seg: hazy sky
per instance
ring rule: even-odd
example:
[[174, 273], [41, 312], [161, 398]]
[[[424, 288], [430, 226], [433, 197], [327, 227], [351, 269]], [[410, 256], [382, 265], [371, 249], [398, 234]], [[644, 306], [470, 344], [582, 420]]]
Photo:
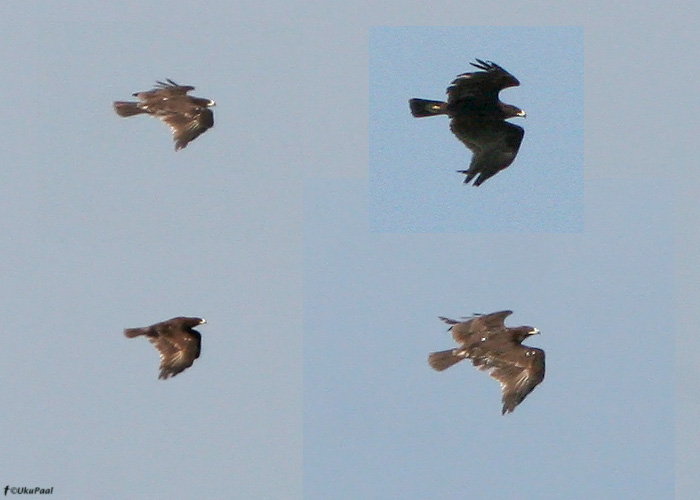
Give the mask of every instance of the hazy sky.
[[[572, 3], [354, 2], [340, 5], [314, 2], [126, 2], [103, 4], [79, 0], [71, 3], [19, 2], [0, 5], [3, 112], [0, 131], [3, 165], [0, 175], [0, 292], [4, 338], [0, 371], [4, 424], [0, 428], [0, 486], [54, 486], [53, 498], [207, 498], [343, 500], [506, 497], [514, 499], [671, 499], [674, 494], [674, 417], [676, 498], [693, 500], [700, 489], [697, 425], [700, 342], [692, 326], [698, 324], [698, 170], [689, 153], [697, 135], [697, 3], [612, 5], [607, 2]], [[468, 151], [449, 133], [446, 119], [414, 120], [408, 113], [408, 97], [441, 98], [448, 83], [476, 57], [494, 59], [523, 82], [502, 97], [528, 111], [524, 146], [514, 165], [478, 188], [463, 185], [455, 171], [469, 162]], [[508, 324], [534, 324], [543, 332], [531, 342], [547, 351], [547, 378], [513, 414], [501, 418], [498, 384], [466, 364], [435, 374], [426, 364], [427, 353], [452, 345], [437, 315], [458, 316], [507, 308], [515, 311]], [[110, 105], [165, 78], [198, 87], [193, 94], [216, 100], [215, 127], [176, 154], [167, 127], [148, 117], [121, 119]], [[158, 381], [158, 354], [145, 339], [124, 339], [122, 329], [146, 325], [178, 315], [204, 316], [202, 356], [191, 369], [168, 381]], [[374, 144], [367, 133], [396, 116], [396, 128], [385, 138], [386, 168], [400, 168], [386, 192], [411, 211], [379, 210]], [[446, 25], [563, 26], [559, 28], [398, 30], [382, 41], [384, 50], [407, 34], [405, 48], [370, 52], [370, 26]], [[548, 174], [561, 158], [576, 166]], [[375, 78], [376, 64], [386, 62], [383, 78]], [[433, 33], [459, 33], [436, 42]], [[555, 185], [570, 194], [557, 200]]]
[[[673, 317], [673, 234], [672, 195], [643, 180], [587, 181], [586, 233], [571, 235], [387, 235], [367, 233], [368, 224], [355, 214], [366, 213], [367, 183], [309, 182], [305, 185], [304, 466], [306, 499], [463, 498], [581, 499], [673, 498], [673, 344], [669, 342], [669, 318]], [[502, 417], [499, 384], [464, 362], [443, 373], [432, 372], [427, 363], [427, 353], [455, 345], [438, 316], [458, 317], [508, 308], [515, 311], [506, 324], [537, 326], [543, 334], [527, 340], [547, 353], [547, 375], [543, 383], [511, 414]]]
[[[193, 18], [191, 5], [160, 10], [156, 4], [110, 5], [100, 10], [88, 2], [30, 8], [28, 4], [0, 16], [5, 42], [1, 49], [6, 110], [2, 124], [3, 162], [0, 205], [4, 332], [2, 379], [4, 425], [0, 433], [0, 486], [54, 486], [54, 498], [215, 498], [302, 499], [302, 411], [301, 180], [306, 160], [296, 138], [314, 137], [313, 126], [294, 124], [288, 117], [301, 115], [299, 90], [307, 78], [297, 68], [303, 49], [283, 40], [302, 39], [302, 33], [236, 21], [237, 10], [222, 2], [213, 13]], [[176, 154], [168, 127], [150, 117], [119, 118], [112, 110], [112, 100], [123, 100], [165, 78], [196, 86], [195, 95], [216, 99], [215, 127]], [[202, 355], [189, 370], [169, 380], [158, 380], [158, 353], [144, 338], [129, 340], [122, 335], [123, 328], [150, 324], [181, 314], [204, 317]]]

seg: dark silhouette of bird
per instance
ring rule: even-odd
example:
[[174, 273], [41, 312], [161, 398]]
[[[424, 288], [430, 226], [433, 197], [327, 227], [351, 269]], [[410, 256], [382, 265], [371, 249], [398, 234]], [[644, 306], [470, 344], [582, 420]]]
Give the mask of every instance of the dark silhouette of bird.
[[486, 180], [507, 167], [515, 160], [525, 131], [520, 127], [504, 120], [515, 117], [525, 117], [526, 113], [518, 107], [504, 103], [499, 100], [499, 92], [503, 89], [521, 84], [515, 77], [493, 62], [476, 59], [477, 63], [469, 63], [482, 71], [460, 74], [447, 90], [448, 102], [419, 99], [409, 99], [412, 115], [417, 118], [444, 114], [451, 118], [450, 127], [455, 136], [474, 153], [469, 168], [458, 172], [467, 175], [463, 183], [468, 183], [476, 176], [473, 186], [478, 186]]
[[166, 82], [159, 81], [153, 90], [135, 93], [132, 95], [138, 98], [139, 102], [123, 101], [114, 101], [114, 109], [121, 117], [128, 117], [140, 114], [147, 114], [157, 117], [169, 126], [172, 132], [176, 151], [186, 147], [189, 143], [214, 125], [213, 113], [209, 108], [217, 104], [213, 100], [190, 96], [186, 94], [196, 88], [192, 86], [181, 86], [167, 78]]
[[543, 381], [545, 373], [545, 352], [540, 349], [522, 345], [523, 340], [532, 335], [539, 334], [539, 330], [530, 326], [506, 327], [503, 320], [513, 312], [506, 310], [483, 315], [476, 315], [461, 322], [440, 316], [441, 320], [450, 325], [449, 330], [459, 347], [430, 354], [428, 360], [431, 367], [439, 372], [464, 359], [471, 359], [474, 366], [481, 370], [490, 371], [490, 375], [500, 382], [502, 390], [502, 414], [511, 412]]
[[166, 379], [179, 373], [190, 367], [200, 354], [201, 348], [201, 334], [192, 328], [201, 324], [205, 324], [206, 320], [194, 317], [176, 317], [147, 327], [124, 329], [125, 337], [133, 338], [143, 335], [156, 347], [160, 354], [161, 363], [159, 379]]

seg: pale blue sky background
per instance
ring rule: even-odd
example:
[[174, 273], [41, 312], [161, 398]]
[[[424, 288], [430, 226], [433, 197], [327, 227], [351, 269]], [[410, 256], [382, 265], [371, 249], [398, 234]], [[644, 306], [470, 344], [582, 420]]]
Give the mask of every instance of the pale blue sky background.
[[[464, 492], [471, 473], [498, 489], [503, 469], [488, 469], [499, 447], [471, 449], [494, 428], [467, 433], [454, 419], [478, 416], [518, 440], [517, 454], [499, 460], [526, 488], [509, 490], [509, 497], [529, 500], [531, 491], [621, 491], [637, 498], [670, 498], [668, 418], [676, 417], [676, 498], [693, 500], [700, 489], [698, 322], [698, 171], [693, 154], [697, 135], [697, 2], [658, 4], [465, 2], [445, 0], [434, 2], [210, 2], [203, 6], [181, 1], [52, 4], [30, 1], [0, 5], [3, 117], [0, 123], [0, 231], [0, 302], [4, 319], [0, 378], [4, 425], [0, 427], [0, 486], [54, 485], [54, 498], [151, 498], [341, 499], [358, 490], [380, 499], [435, 497], [424, 485]], [[458, 25], [584, 26], [585, 158], [586, 208], [600, 232], [565, 235], [423, 235], [368, 235], [368, 25]], [[544, 331], [535, 343], [549, 353], [548, 379], [511, 416], [500, 418], [497, 384], [466, 366], [436, 375], [424, 365], [426, 352], [450, 345], [437, 314], [457, 315], [503, 307], [514, 307], [513, 323], [534, 323]], [[148, 117], [119, 119], [110, 104], [165, 77], [197, 86], [196, 94], [217, 100], [215, 127], [177, 154], [166, 126]], [[149, 324], [181, 313], [205, 316], [203, 354], [192, 369], [170, 381], [157, 381], [158, 355], [146, 341], [124, 339], [122, 328]], [[620, 345], [632, 331], [646, 340], [630, 349], [643, 364], [607, 386], [618, 359], [595, 365], [589, 390], [573, 405], [559, 405], [580, 382], [588, 357], [567, 372], [563, 360], [590, 335]], [[490, 262], [472, 261], [465, 247], [495, 241], [527, 242], [521, 255], [492, 281]], [[306, 382], [306, 434], [302, 435], [302, 274], [309, 274], [304, 363], [316, 371]], [[668, 284], [673, 233], [663, 232], [667, 206], [676, 198], [677, 286], [675, 303]], [[674, 305], [677, 313], [675, 409], [668, 385], [672, 373], [666, 336], [673, 335], [674, 318], [666, 313]], [[594, 441], [580, 450], [571, 447], [580, 428], [585, 436], [594, 428], [618, 444]], [[451, 70], [415, 95], [438, 97], [454, 74]], [[312, 219], [303, 222], [311, 243], [302, 266], [302, 193]], [[402, 353], [400, 360], [357, 341], [357, 333]], [[440, 125], [425, 125], [456, 152], [462, 146]], [[573, 308], [556, 286], [562, 278], [575, 284], [576, 295]], [[425, 395], [440, 402], [439, 412], [413, 411]], [[508, 100], [525, 107], [525, 83], [507, 91]], [[590, 398], [600, 398], [595, 419], [586, 419]], [[307, 452], [306, 495], [302, 495], [302, 451]], [[399, 386], [375, 411], [368, 411], [378, 396]], [[597, 445], [614, 453], [600, 464], [583, 459], [601, 457]], [[621, 291], [626, 283], [642, 297], [635, 303]], [[548, 449], [527, 447], [546, 432]], [[339, 310], [348, 322], [346, 335], [336, 327]], [[347, 257], [347, 275], [329, 249]], [[446, 171], [448, 189], [465, 189]], [[431, 443], [459, 436], [446, 450]], [[504, 296], [502, 286], [531, 281]], [[470, 193], [504, 180], [506, 171]], [[644, 380], [644, 396], [633, 381]], [[643, 475], [641, 485], [627, 481]], [[555, 468], [562, 476], [544, 476]]]
[[[317, 114], [319, 109], [302, 105], [307, 92], [319, 87], [303, 73], [312, 40], [298, 29], [253, 22], [237, 7], [223, 1], [207, 9], [183, 2], [98, 4], [90, 2], [51, 4], [29, 2], [0, 8], [2, 78], [4, 113], [0, 128], [3, 165], [0, 176], [0, 206], [3, 333], [1, 379], [3, 424], [0, 428], [0, 486], [54, 486], [54, 498], [197, 498], [302, 499], [301, 176], [308, 162], [305, 144], [326, 132], [310, 118], [301, 126], [289, 117]], [[112, 111], [112, 101], [124, 99], [164, 78], [197, 86], [195, 94], [216, 100], [215, 127], [175, 154], [169, 128], [149, 117], [121, 118]], [[202, 355], [191, 369], [167, 381], [158, 380], [158, 352], [144, 339], [127, 340], [122, 334], [124, 327], [143, 326], [178, 315], [204, 316]], [[328, 54], [318, 52], [315, 63], [322, 65]]]
[[[304, 358], [305, 404], [304, 464], [305, 499], [495, 498], [597, 500], [674, 498], [673, 344], [673, 236], [672, 195], [643, 180], [587, 181], [586, 235], [385, 235], [368, 233], [366, 183], [309, 182], [305, 187], [305, 295]], [[543, 332], [529, 341], [547, 352], [547, 378], [511, 415], [501, 416], [499, 384], [465, 363], [438, 374], [427, 366], [427, 353], [454, 345], [438, 315], [453, 317], [513, 308], [508, 325], [533, 324]]]
[[[370, 30], [370, 216], [372, 230], [387, 232], [502, 232], [577, 232], [583, 230], [583, 55], [583, 29], [579, 27], [377, 27]], [[414, 97], [444, 100], [446, 87], [459, 74], [476, 69], [469, 65], [476, 58], [495, 61], [516, 76], [522, 85], [502, 91], [501, 101], [519, 106], [528, 113], [527, 118], [510, 120], [525, 129], [525, 137], [514, 163], [478, 188], [462, 184], [465, 176], [455, 171], [468, 168], [472, 153], [450, 133], [448, 117], [416, 120], [409, 112], [408, 99]]]

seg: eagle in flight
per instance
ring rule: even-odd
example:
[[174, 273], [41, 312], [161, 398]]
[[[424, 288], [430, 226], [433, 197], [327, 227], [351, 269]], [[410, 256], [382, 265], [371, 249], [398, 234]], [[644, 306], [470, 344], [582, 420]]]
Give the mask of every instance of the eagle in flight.
[[190, 367], [200, 354], [201, 346], [201, 334], [192, 328], [201, 324], [205, 324], [206, 320], [194, 317], [177, 317], [147, 327], [124, 329], [125, 337], [133, 338], [143, 335], [159, 350], [161, 362], [159, 379], [166, 379], [179, 373]]
[[474, 153], [468, 170], [457, 171], [466, 175], [464, 183], [468, 183], [476, 177], [473, 185], [477, 186], [507, 167], [515, 160], [525, 131], [520, 127], [504, 120], [515, 117], [525, 117], [526, 113], [518, 107], [499, 101], [499, 92], [506, 88], [521, 85], [517, 78], [493, 62], [476, 59], [477, 63], [469, 63], [482, 71], [460, 74], [447, 90], [447, 102], [421, 99], [409, 99], [412, 115], [417, 118], [444, 114], [451, 118], [450, 126], [452, 133]]
[[545, 352], [540, 349], [522, 345], [523, 340], [532, 335], [539, 334], [539, 330], [530, 326], [506, 327], [503, 320], [513, 312], [506, 310], [483, 315], [476, 315], [461, 321], [440, 317], [443, 322], [447, 323], [454, 339], [460, 346], [455, 348], [430, 354], [428, 360], [431, 367], [437, 371], [442, 371], [464, 359], [471, 359], [474, 366], [481, 370], [490, 371], [490, 375], [500, 382], [502, 390], [502, 414], [511, 413], [543, 380], [545, 373]]
[[157, 117], [169, 126], [172, 131], [176, 151], [186, 147], [189, 143], [214, 125], [213, 113], [209, 108], [215, 105], [216, 101], [187, 95], [188, 92], [194, 90], [193, 86], [179, 85], [168, 78], [165, 82], [158, 81], [156, 87], [149, 91], [139, 92], [132, 94], [140, 101], [114, 101], [114, 109], [121, 117], [127, 117], [139, 114], [147, 114]]

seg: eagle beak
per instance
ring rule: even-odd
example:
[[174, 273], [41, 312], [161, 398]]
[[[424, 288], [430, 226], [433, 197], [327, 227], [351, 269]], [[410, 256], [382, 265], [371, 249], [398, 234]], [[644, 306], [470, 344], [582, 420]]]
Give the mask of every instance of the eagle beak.
[[216, 102], [213, 100], [209, 100], [208, 107], [211, 107], [216, 106]]
[[201, 319], [200, 325], [201, 324], [205, 324], [207, 323], [206, 319]]
[[540, 334], [540, 332], [537, 328], [533, 328], [533, 330], [531, 330], [530, 335]]
[[517, 115], [517, 116], [525, 118], [527, 116], [525, 111], [521, 110], [520, 111]]

